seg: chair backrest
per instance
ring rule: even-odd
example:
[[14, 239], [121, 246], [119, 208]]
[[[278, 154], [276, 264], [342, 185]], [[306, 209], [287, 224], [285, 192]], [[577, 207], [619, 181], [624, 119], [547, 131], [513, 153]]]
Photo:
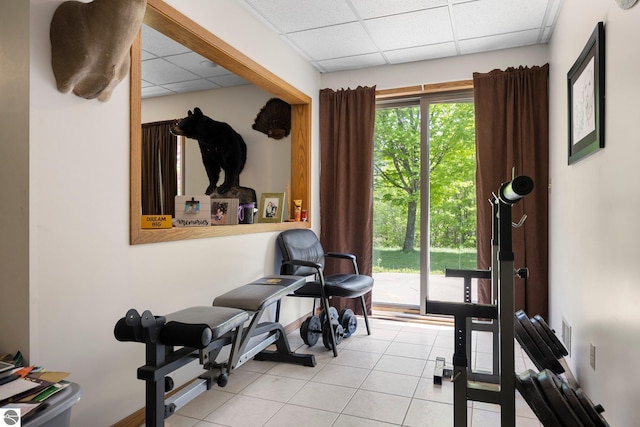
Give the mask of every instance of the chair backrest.
[[[300, 260], [318, 263], [324, 267], [324, 251], [320, 242], [315, 233], [309, 229], [292, 229], [281, 232], [277, 238], [277, 242], [284, 261]], [[315, 274], [317, 272], [314, 268], [302, 266], [288, 265], [283, 265], [281, 269], [281, 274], [306, 276]]]

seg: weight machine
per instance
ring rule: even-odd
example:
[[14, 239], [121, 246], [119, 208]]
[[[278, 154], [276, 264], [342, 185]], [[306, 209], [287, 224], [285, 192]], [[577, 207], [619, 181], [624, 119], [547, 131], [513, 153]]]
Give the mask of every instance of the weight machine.
[[[514, 277], [526, 278], [528, 273], [526, 269], [514, 269], [514, 255], [512, 245], [512, 227], [523, 226], [526, 215], [516, 224], [512, 224], [512, 205], [533, 191], [534, 181], [527, 176], [518, 176], [501, 186], [490, 202], [492, 206], [492, 266], [490, 272], [492, 283], [493, 304], [470, 303], [470, 287], [471, 279], [479, 275], [486, 279], [486, 273], [480, 270], [467, 272], [450, 270], [450, 276], [465, 277], [465, 303], [426, 300], [426, 305], [428, 314], [450, 315], [454, 316], [455, 342], [453, 360], [452, 381], [454, 385], [454, 427], [467, 427], [467, 400], [498, 404], [501, 408], [501, 426], [506, 427], [515, 426], [515, 377], [514, 354]], [[494, 353], [494, 369], [492, 374], [481, 376], [475, 374], [469, 368], [471, 349], [471, 330], [488, 330], [493, 333]], [[492, 319], [491, 326], [484, 328], [472, 321], [475, 319]]]

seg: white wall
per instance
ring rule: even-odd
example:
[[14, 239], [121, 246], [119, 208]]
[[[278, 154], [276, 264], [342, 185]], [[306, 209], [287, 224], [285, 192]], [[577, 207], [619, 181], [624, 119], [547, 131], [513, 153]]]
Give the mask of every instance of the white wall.
[[[0, 353], [22, 350], [31, 362], [56, 370], [73, 372], [70, 379], [82, 385], [82, 399], [72, 410], [72, 426], [111, 425], [144, 406], [144, 383], [136, 378], [136, 370], [144, 361], [143, 345], [117, 342], [112, 335], [115, 322], [130, 308], [165, 314], [193, 305], [209, 305], [216, 295], [275, 271], [275, 233], [268, 233], [135, 246], [129, 246], [129, 81], [122, 81], [107, 104], [57, 92], [50, 64], [49, 24], [60, 0], [14, 0], [4, 17], [16, 23], [15, 27], [2, 25], [2, 51], [15, 51], [16, 74], [0, 73], [3, 119], [17, 125], [7, 136], [14, 139], [14, 149], [2, 151], [2, 158], [21, 172], [8, 177], [3, 173], [3, 195], [20, 195], [8, 204], [3, 201], [3, 220], [16, 221], [0, 247], [0, 259], [15, 259], [15, 251], [29, 251], [9, 269], [0, 270], [0, 286], [29, 301], [20, 306], [20, 299], [0, 299], [3, 329], [11, 323], [20, 334], [1, 334]], [[314, 99], [312, 149], [317, 154], [317, 101], [319, 74], [234, 1], [179, 0], [171, 4]], [[297, 299], [284, 307], [283, 324], [302, 315], [309, 301]], [[313, 218], [319, 218], [317, 176], [312, 176]], [[23, 177], [11, 190], [5, 190], [6, 184]], [[5, 217], [4, 205], [16, 210]], [[30, 219], [18, 221], [17, 211]], [[319, 170], [314, 162], [312, 175]], [[14, 84], [12, 91], [3, 91]], [[263, 43], [268, 42], [268, 53]]]
[[[640, 53], [636, 43], [640, 38], [640, 5], [623, 12], [614, 1], [582, 0], [565, 0], [550, 47], [550, 173], [552, 186], [550, 196], [550, 325], [559, 332], [563, 316], [572, 327], [572, 354], [569, 360], [572, 370], [593, 401], [604, 405], [606, 420], [613, 426], [640, 426], [640, 414], [635, 406], [640, 399], [636, 358], [640, 351], [640, 328], [637, 316], [640, 288], [637, 274], [634, 270], [640, 258], [638, 211], [640, 207], [640, 194], [635, 187], [638, 177], [638, 160], [640, 156], [638, 108]], [[567, 165], [567, 73], [580, 53], [599, 21], [605, 22], [606, 56], [605, 149], [571, 166]], [[589, 343], [596, 344], [596, 371], [589, 366]]]
[[363, 70], [353, 70], [326, 74], [322, 75], [321, 86], [336, 89], [361, 86], [371, 86], [376, 85], [377, 90], [432, 83], [437, 83], [472, 79], [474, 71], [484, 73], [495, 69], [523, 65], [544, 65], [548, 60], [548, 51], [546, 45], [537, 45], [518, 48], [508, 49], [491, 52], [412, 63], [375, 67]]

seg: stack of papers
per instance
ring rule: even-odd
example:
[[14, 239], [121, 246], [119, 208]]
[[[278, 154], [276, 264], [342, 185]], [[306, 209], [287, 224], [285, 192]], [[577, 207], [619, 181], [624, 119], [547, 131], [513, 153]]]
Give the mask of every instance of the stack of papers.
[[24, 368], [10, 368], [7, 375], [5, 371], [0, 372], [4, 376], [0, 376], [0, 408], [8, 408], [19, 409], [23, 420], [27, 414], [34, 413], [38, 410], [42, 409], [47, 405], [46, 400], [50, 397], [67, 387], [71, 382], [64, 380], [69, 374], [65, 372], [45, 372], [44, 369], [31, 366]]

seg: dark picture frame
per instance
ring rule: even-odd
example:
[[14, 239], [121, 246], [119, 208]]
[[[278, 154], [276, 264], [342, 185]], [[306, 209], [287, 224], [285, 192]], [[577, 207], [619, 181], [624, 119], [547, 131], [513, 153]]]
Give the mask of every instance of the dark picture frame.
[[570, 165], [604, 148], [605, 80], [605, 56], [604, 23], [599, 21], [577, 60], [567, 74], [568, 98], [568, 164]]

